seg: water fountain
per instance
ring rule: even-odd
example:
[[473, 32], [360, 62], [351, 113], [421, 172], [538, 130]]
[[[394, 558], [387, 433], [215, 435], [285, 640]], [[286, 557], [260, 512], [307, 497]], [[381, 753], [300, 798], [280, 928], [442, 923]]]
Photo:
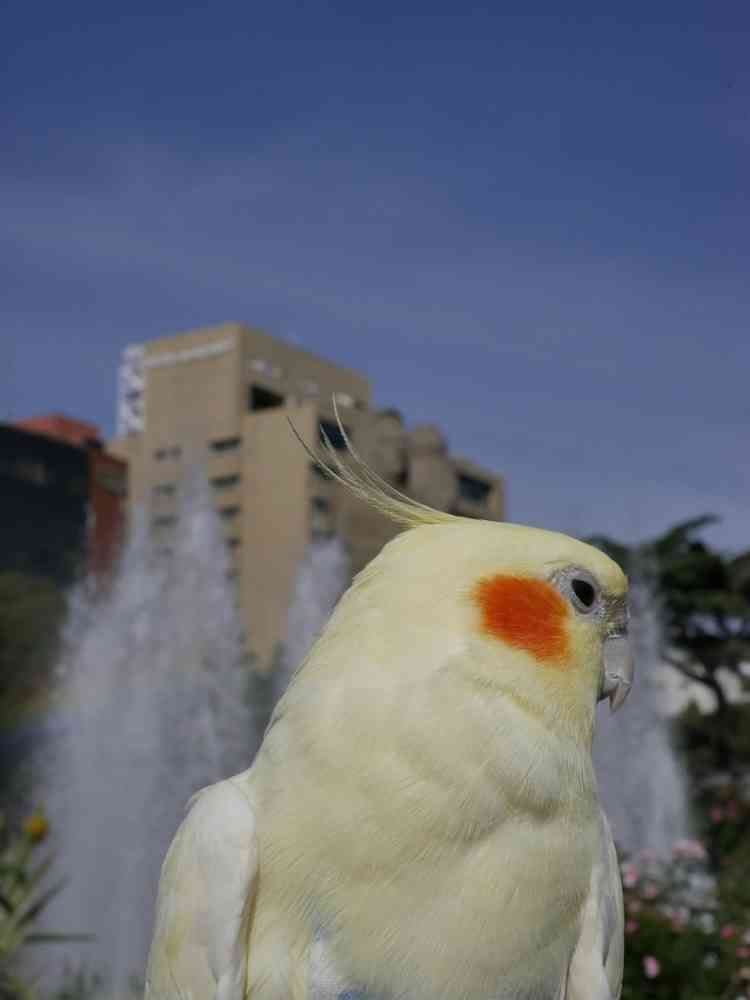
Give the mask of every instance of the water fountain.
[[[46, 929], [92, 933], [93, 941], [64, 945], [63, 953], [35, 970], [49, 986], [57, 985], [62, 967], [84, 968], [102, 975], [109, 996], [126, 996], [131, 978], [143, 975], [160, 864], [190, 796], [197, 788], [248, 767], [261, 737], [242, 656], [242, 637], [227, 572], [228, 562], [220, 522], [213, 508], [206, 479], [197, 469], [182, 485], [178, 516], [168, 552], [154, 547], [144, 511], [137, 515], [116, 576], [104, 594], [88, 579], [72, 591], [61, 664], [59, 702], [51, 718], [43, 780], [60, 860], [59, 871], [69, 882], [48, 908], [44, 921]], [[294, 668], [301, 662], [349, 581], [349, 562], [340, 540], [332, 537], [312, 541], [300, 566], [290, 607], [283, 662], [272, 678], [271, 704], [280, 696]]]
[[51, 929], [95, 933], [94, 942], [65, 946], [65, 962], [103, 972], [113, 996], [124, 996], [130, 976], [142, 976], [151, 930], [151, 917], [161, 861], [191, 793], [204, 785], [249, 766], [254, 737], [246, 700], [247, 674], [242, 664], [241, 634], [227, 575], [227, 558], [219, 520], [213, 509], [205, 478], [195, 472], [183, 485], [173, 543], [169, 552], [154, 551], [143, 515], [137, 520], [111, 588], [102, 595], [86, 580], [73, 592], [60, 669], [60, 701], [53, 717], [51, 742], [47, 749], [47, 798], [59, 849], [59, 870], [69, 881], [48, 909], [45, 922]]
[[690, 828], [684, 775], [675, 756], [671, 742], [669, 721], [666, 717], [657, 675], [662, 668], [661, 654], [663, 634], [658, 593], [644, 567], [632, 574], [630, 597], [631, 618], [630, 633], [636, 672], [634, 687], [624, 707], [612, 716], [606, 703], [599, 706], [594, 748], [594, 759], [602, 798], [617, 843], [628, 852], [647, 849], [662, 857], [669, 857], [675, 840], [688, 837]]
[[281, 663], [274, 675], [274, 689], [275, 701], [283, 693], [292, 674], [303, 661], [317, 636], [322, 630], [339, 598], [350, 583], [351, 571], [348, 555], [342, 541], [336, 536], [323, 536], [312, 541], [308, 546], [296, 578], [287, 619], [286, 639]]

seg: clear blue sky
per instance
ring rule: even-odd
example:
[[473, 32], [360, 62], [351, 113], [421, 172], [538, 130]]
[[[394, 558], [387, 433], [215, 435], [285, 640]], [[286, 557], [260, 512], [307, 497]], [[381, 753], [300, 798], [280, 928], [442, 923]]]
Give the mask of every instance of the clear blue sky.
[[2, 19], [3, 140], [0, 161], [0, 406], [2, 419], [60, 409], [113, 430], [116, 365], [125, 344], [224, 320], [243, 320], [370, 375], [377, 404], [399, 406], [409, 423], [435, 420], [447, 430], [452, 449], [506, 475], [511, 518], [583, 534], [602, 530], [635, 539], [705, 510], [723, 515], [712, 540], [731, 548], [750, 546], [748, 446], [750, 382], [750, 4], [743, 2], [631, 4], [557, 3], [492, 4], [397, 2], [167, 4], [19, 3], [12, 0]]

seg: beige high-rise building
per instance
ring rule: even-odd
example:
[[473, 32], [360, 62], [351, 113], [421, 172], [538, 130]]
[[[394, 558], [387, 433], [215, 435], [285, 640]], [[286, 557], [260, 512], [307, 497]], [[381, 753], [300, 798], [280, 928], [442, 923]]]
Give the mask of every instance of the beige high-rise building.
[[367, 378], [245, 325], [227, 324], [158, 339], [126, 350], [120, 372], [118, 434], [110, 449], [130, 463], [130, 499], [147, 507], [156, 533], [168, 533], [177, 515], [176, 488], [188, 462], [198, 457], [205, 462], [216, 506], [222, 518], [248, 644], [261, 673], [270, 670], [275, 648], [285, 635], [286, 617], [299, 564], [311, 539], [335, 533], [344, 541], [355, 573], [400, 529], [355, 499], [317, 469], [288, 426], [290, 418], [304, 440], [315, 446], [323, 429], [337, 449], [345, 446], [334, 419], [333, 397], [345, 427], [359, 453], [383, 477], [414, 498], [435, 507], [465, 515], [500, 520], [503, 516], [502, 480], [467, 460], [450, 456], [439, 428], [426, 424], [407, 429], [396, 410], [372, 410]]

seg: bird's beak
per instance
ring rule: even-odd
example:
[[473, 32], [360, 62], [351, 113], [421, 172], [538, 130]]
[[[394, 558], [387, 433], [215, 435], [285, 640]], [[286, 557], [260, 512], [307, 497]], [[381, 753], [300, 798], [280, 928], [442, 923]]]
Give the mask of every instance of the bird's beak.
[[633, 685], [634, 667], [630, 651], [626, 628], [620, 631], [610, 633], [605, 639], [603, 645], [603, 659], [598, 700], [609, 699], [611, 712], [617, 711], [625, 701]]

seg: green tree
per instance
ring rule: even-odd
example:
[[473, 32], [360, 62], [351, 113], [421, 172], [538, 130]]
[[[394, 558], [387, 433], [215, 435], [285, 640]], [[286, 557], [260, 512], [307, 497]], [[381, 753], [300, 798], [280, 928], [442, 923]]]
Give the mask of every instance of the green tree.
[[60, 628], [65, 611], [65, 598], [54, 582], [46, 578], [18, 572], [1, 572], [0, 577], [0, 716], [5, 723], [15, 721], [23, 708], [32, 703], [47, 690], [50, 674], [58, 646]]

